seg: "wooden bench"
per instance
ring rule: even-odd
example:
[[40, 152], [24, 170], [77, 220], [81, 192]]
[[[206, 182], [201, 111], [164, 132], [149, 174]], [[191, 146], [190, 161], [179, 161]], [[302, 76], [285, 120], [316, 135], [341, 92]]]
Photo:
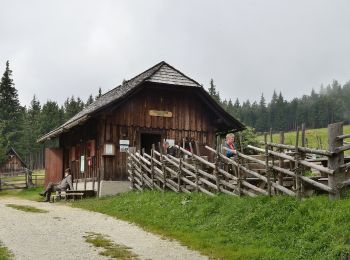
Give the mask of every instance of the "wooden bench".
[[77, 197], [78, 198], [82, 199], [84, 195], [84, 193], [83, 192], [75, 191], [68, 191], [70, 190], [66, 191], [56, 192], [56, 194], [51, 195], [50, 201], [54, 203], [55, 201], [60, 200], [63, 198], [66, 200], [70, 197], [72, 197], [74, 201]]

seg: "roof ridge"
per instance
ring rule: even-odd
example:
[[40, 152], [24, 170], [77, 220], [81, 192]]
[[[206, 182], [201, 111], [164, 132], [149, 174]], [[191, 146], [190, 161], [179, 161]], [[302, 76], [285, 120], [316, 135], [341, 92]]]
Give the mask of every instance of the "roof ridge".
[[128, 82], [135, 79], [136, 78], [142, 75], [158, 66], [160, 67], [156, 70], [145, 79], [147, 79], [159, 70], [162, 66], [162, 65], [167, 64], [165, 61], [162, 61], [160, 62], [148, 69], [140, 73], [132, 78], [126, 81]]
[[172, 69], [174, 70], [183, 76], [197, 84], [199, 86], [201, 86], [201, 84], [199, 84], [199, 83], [188, 76], [186, 75], [182, 72], [177, 69], [171, 65], [167, 63], [164, 61], [163, 62], [164, 64], [162, 65], [166, 65], [168, 66]]

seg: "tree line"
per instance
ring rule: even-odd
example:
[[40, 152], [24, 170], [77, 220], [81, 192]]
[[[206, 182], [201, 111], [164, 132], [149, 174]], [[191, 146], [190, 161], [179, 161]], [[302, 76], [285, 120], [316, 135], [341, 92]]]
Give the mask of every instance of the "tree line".
[[272, 96], [270, 102], [267, 102], [265, 97], [262, 93], [259, 103], [258, 101], [250, 102], [250, 100], [241, 103], [238, 98], [234, 102], [230, 99], [226, 99], [222, 100], [213, 80], [211, 80], [208, 92], [224, 109], [247, 126], [253, 127], [256, 131], [261, 132], [267, 131], [271, 128], [275, 131], [287, 131], [294, 130], [304, 122], [308, 128], [318, 128], [325, 127], [331, 123], [342, 121], [346, 124], [350, 122], [350, 81], [342, 86], [339, 82], [335, 80], [330, 84], [325, 87], [322, 84], [318, 93], [313, 89], [309, 95], [304, 95], [300, 98], [295, 98], [290, 101], [285, 100], [281, 92], [278, 95], [275, 90]]
[[[342, 86], [335, 80], [330, 84], [325, 87], [321, 86], [320, 90], [317, 94], [313, 89], [310, 95], [305, 95], [300, 98], [295, 98], [290, 101], [286, 101], [283, 97], [281, 91], [278, 95], [275, 91], [269, 103], [267, 103], [263, 93], [259, 102], [251, 102], [248, 100], [242, 103], [237, 99], [233, 103], [231, 99], [227, 100], [222, 100], [213, 80], [211, 80], [208, 92], [223, 108], [246, 125], [255, 128], [258, 132], [267, 131], [272, 127], [275, 130], [294, 130], [296, 126], [304, 122], [310, 128], [316, 128], [328, 126], [327, 124], [338, 121], [350, 122], [350, 81]], [[7, 60], [5, 71], [1, 79], [0, 86], [0, 162], [4, 160], [6, 152], [12, 147], [23, 157], [38, 151], [43, 148], [43, 144], [38, 144], [36, 141], [40, 136], [47, 133], [62, 124], [102, 95], [100, 87], [97, 96], [90, 95], [88, 99], [84, 102], [81, 98], [72, 96], [66, 99], [63, 105], [59, 105], [56, 101], [49, 100], [42, 104], [34, 94], [29, 106], [21, 106], [12, 76], [12, 71]]]
[[60, 106], [56, 101], [49, 100], [42, 104], [40, 102], [34, 94], [33, 98], [28, 107], [21, 105], [18, 98], [18, 93], [12, 78], [12, 71], [10, 68], [9, 61], [7, 61], [5, 71], [1, 79], [0, 86], [0, 163], [6, 158], [6, 153], [12, 146], [22, 158], [43, 148], [43, 145], [36, 142], [39, 136], [47, 133], [62, 124], [102, 95], [100, 87], [97, 96], [90, 95], [85, 102], [80, 98], [73, 96], [65, 100], [64, 104]]

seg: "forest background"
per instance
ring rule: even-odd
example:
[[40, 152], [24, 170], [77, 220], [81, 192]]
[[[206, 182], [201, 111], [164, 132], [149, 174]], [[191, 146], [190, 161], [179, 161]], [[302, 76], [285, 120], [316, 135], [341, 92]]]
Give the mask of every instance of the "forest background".
[[[326, 86], [322, 85], [318, 91], [312, 90], [310, 94], [295, 98], [289, 101], [285, 100], [282, 93], [274, 91], [269, 103], [262, 92], [259, 102], [247, 100], [241, 103], [238, 98], [230, 97], [223, 98], [215, 84], [211, 78], [208, 92], [226, 111], [252, 129], [257, 132], [267, 131], [271, 128], [275, 131], [291, 131], [304, 122], [307, 128], [316, 128], [325, 127], [330, 123], [342, 121], [347, 125], [350, 121], [350, 80], [342, 86], [336, 79]], [[18, 95], [8, 60], [0, 84], [0, 162], [6, 158], [6, 153], [12, 146], [23, 158], [43, 148], [43, 145], [36, 142], [39, 137], [62, 124], [102, 95], [101, 87], [97, 91], [96, 95], [91, 94], [86, 101], [74, 96], [68, 97], [62, 105], [53, 100], [48, 100], [44, 103], [40, 102], [34, 93], [29, 106], [22, 106], [19, 101]]]

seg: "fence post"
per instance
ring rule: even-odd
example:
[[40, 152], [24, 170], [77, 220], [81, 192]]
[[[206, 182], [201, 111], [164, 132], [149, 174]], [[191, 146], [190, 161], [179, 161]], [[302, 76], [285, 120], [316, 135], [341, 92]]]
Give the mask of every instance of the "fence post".
[[[275, 184], [277, 180], [276, 179], [276, 173], [272, 166], [270, 169], [270, 170], [273, 176], [273, 181]], [[272, 128], [270, 128], [270, 143], [273, 143], [273, 137]], [[270, 165], [274, 166], [275, 164], [275, 157], [272, 155], [271, 154], [271, 158], [272, 164]], [[275, 187], [274, 189], [274, 193], [276, 196], [277, 192], [277, 190]], [[274, 148], [273, 145], [272, 147], [271, 145], [270, 148], [273, 152]]]
[[163, 159], [163, 148], [160, 142], [159, 143], [160, 159], [160, 160], [162, 164], [163, 181], [163, 191], [165, 190], [166, 186], [166, 176], [165, 167], [165, 163]]
[[[242, 196], [242, 173], [240, 167], [240, 166], [242, 162], [242, 158], [238, 157], [237, 166], [237, 181], [238, 195], [241, 196]], [[233, 163], [232, 166], [233, 167], [234, 167]]]
[[[278, 175], [278, 181], [279, 185], [283, 186], [284, 183], [283, 178], [283, 173], [279, 172]], [[279, 135], [279, 142], [280, 144], [284, 144], [284, 133], [282, 130]], [[284, 159], [280, 157], [279, 160], [279, 166], [280, 168], [284, 168]], [[280, 148], [279, 151], [281, 153], [283, 152], [283, 148]], [[281, 191], [278, 193], [283, 194], [283, 192]]]
[[194, 158], [193, 153], [193, 148], [191, 142], [189, 144], [192, 156], [191, 157], [193, 165], [194, 163], [195, 169], [195, 177], [196, 191], [199, 192], [199, 181], [198, 166], [197, 160]]
[[182, 166], [182, 160], [184, 159], [180, 158], [179, 160], [178, 175], [178, 190], [180, 193], [181, 189], [181, 182]]
[[264, 135], [265, 151], [265, 155], [266, 171], [267, 185], [268, 191], [268, 195], [271, 196], [271, 184], [270, 175], [269, 158], [268, 150], [267, 139], [267, 134], [265, 131]]
[[130, 174], [131, 180], [131, 188], [134, 189], [135, 189], [135, 188], [134, 181], [135, 183], [134, 176], [134, 170], [135, 172], [134, 166], [134, 162], [132, 156], [130, 154], [130, 150], [129, 152], [129, 159], [131, 167], [131, 176]]
[[[305, 123], [302, 123], [301, 130], [301, 147], [305, 147], [305, 131], [306, 133]], [[300, 178], [301, 192], [301, 196], [304, 196], [305, 194], [305, 186], [301, 179]], [[299, 170], [300, 176], [302, 176], [305, 171], [305, 166], [301, 165], [300, 166], [300, 172]], [[300, 152], [300, 158], [301, 160], [305, 160], [306, 156], [307, 155], [303, 152]]]
[[145, 185], [144, 184], [144, 179], [142, 165], [141, 155], [141, 151], [139, 149], [139, 154], [140, 158], [138, 158], [139, 160], [139, 164], [141, 179], [141, 187], [143, 191]]
[[220, 186], [219, 171], [220, 157], [218, 153], [214, 156], [216, 156], [215, 160], [215, 164], [214, 175], [216, 179], [216, 181], [217, 191], [220, 192]]
[[155, 146], [156, 145], [152, 144], [151, 155], [151, 173], [152, 185], [152, 189], [154, 189], [154, 154]]
[[[334, 174], [328, 174], [328, 185], [333, 189], [333, 193], [330, 193], [329, 196], [330, 199], [338, 199], [344, 196], [344, 191], [342, 188], [342, 183], [345, 179], [345, 174], [344, 170], [340, 169], [340, 165], [344, 164], [344, 152], [340, 152], [328, 157], [328, 168], [334, 170]], [[342, 122], [336, 123], [328, 125], [328, 150], [331, 152], [335, 152], [336, 148], [343, 145], [343, 139], [337, 139], [337, 135], [338, 136], [343, 134], [343, 124]]]
[[296, 187], [297, 197], [300, 198], [301, 198], [301, 187], [300, 170], [299, 166], [300, 167], [299, 163], [300, 157], [298, 146], [299, 148], [299, 128], [297, 125], [296, 134], [295, 152], [294, 159], [295, 157], [295, 171], [296, 177], [295, 181], [296, 183]]

